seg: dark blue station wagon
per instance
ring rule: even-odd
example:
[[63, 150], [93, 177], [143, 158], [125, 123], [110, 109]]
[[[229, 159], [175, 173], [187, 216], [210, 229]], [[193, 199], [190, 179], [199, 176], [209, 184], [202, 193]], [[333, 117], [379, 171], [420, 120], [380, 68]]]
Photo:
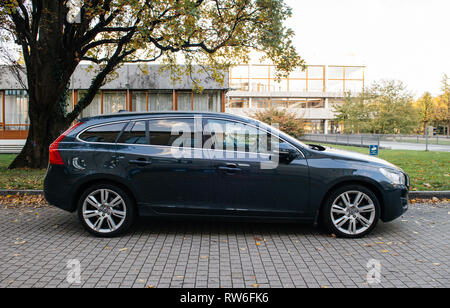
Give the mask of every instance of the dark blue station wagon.
[[408, 209], [409, 178], [401, 169], [383, 160], [360, 154], [329, 149], [316, 145], [306, 145], [270, 126], [249, 118], [220, 113], [122, 113], [83, 119], [57, 139], [50, 148], [50, 160], [44, 186], [45, 196], [49, 203], [70, 212], [77, 212], [81, 222], [88, 231], [97, 236], [110, 237], [123, 233], [132, 225], [137, 216], [169, 217], [226, 217], [250, 219], [283, 220], [320, 224], [338, 236], [354, 238], [366, 235], [375, 227], [379, 219], [387, 223], [401, 216]]

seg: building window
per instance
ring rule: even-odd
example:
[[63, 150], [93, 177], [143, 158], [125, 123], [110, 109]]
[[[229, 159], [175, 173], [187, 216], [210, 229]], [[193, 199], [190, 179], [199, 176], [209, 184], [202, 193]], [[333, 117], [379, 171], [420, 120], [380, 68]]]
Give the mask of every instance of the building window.
[[221, 110], [221, 96], [220, 92], [216, 91], [205, 91], [202, 93], [194, 93], [193, 102], [195, 111], [203, 111], [220, 112]]
[[249, 108], [249, 99], [247, 98], [230, 98], [229, 103], [229, 108]]
[[141, 91], [133, 91], [132, 94], [132, 110], [138, 112], [146, 112], [147, 110], [147, 92]]
[[290, 108], [303, 109], [307, 108], [307, 100], [305, 99], [291, 99], [289, 102], [289, 106]]
[[244, 91], [249, 91], [249, 66], [247, 65], [240, 65], [238, 66], [232, 67], [230, 70], [230, 85], [233, 90]]
[[[96, 116], [101, 114], [101, 98], [100, 94], [96, 94], [94, 98], [90, 104], [81, 112], [81, 117], [89, 117]], [[78, 102], [80, 102], [84, 97], [87, 93], [87, 91], [85, 90], [82, 90], [78, 91]]]
[[163, 92], [151, 92], [149, 96], [150, 111], [169, 111], [173, 110], [173, 92], [171, 91], [167, 91]]
[[104, 91], [103, 94], [103, 114], [112, 114], [117, 113], [122, 110], [127, 110], [127, 92], [123, 91]]
[[257, 92], [268, 92], [270, 91], [269, 86], [269, 79], [253, 79], [252, 86], [252, 91]]
[[347, 92], [358, 93], [362, 91], [364, 87], [364, 73], [365, 67], [351, 66], [328, 66], [328, 80], [327, 87], [329, 92], [341, 92], [339, 93]]
[[29, 120], [28, 115], [28, 95], [27, 91], [23, 90], [5, 90], [5, 122], [6, 130], [24, 130], [28, 129]]
[[289, 106], [289, 100], [287, 99], [272, 99], [271, 103], [271, 107], [278, 108], [288, 108]]
[[257, 99], [253, 99], [252, 102], [253, 107], [260, 108], [269, 108], [270, 106], [270, 100], [267, 98], [255, 98]]
[[307, 133], [316, 134], [323, 133], [324, 131], [324, 120], [306, 120], [304, 121], [305, 127], [305, 132]]
[[180, 111], [191, 111], [192, 109], [192, 92], [177, 92], [177, 106], [178, 106], [177, 110]]
[[325, 99], [308, 99], [308, 104], [307, 108], [323, 108], [325, 107], [324, 100]]
[[289, 82], [289, 90], [295, 92], [305, 92], [307, 88], [307, 83], [306, 79], [304, 80], [298, 80], [290, 79]]

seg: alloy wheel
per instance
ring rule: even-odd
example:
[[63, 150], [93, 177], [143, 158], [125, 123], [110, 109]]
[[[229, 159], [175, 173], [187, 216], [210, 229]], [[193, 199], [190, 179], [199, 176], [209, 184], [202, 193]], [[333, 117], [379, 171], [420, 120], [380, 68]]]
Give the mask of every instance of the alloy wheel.
[[370, 228], [374, 223], [376, 215], [376, 209], [373, 200], [366, 194], [360, 191], [348, 191], [339, 195], [332, 204], [330, 214], [333, 225], [341, 232], [348, 235], [357, 235], [361, 234]]
[[124, 199], [117, 193], [109, 189], [98, 189], [89, 194], [84, 200], [82, 208], [82, 215], [84, 220], [88, 227], [97, 232], [105, 234], [113, 232], [120, 228], [125, 221], [127, 213], [127, 208]]

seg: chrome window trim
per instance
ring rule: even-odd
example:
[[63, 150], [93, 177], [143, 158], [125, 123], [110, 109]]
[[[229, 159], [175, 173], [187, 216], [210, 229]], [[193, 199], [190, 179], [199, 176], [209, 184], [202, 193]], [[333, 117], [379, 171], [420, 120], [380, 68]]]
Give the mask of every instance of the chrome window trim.
[[[164, 148], [175, 148], [171, 146], [134, 144], [115, 143], [95, 142], [91, 142], [85, 141], [79, 138], [81, 134], [90, 129], [103, 126], [124, 123], [143, 121], [160, 120], [171, 119], [191, 119], [195, 121], [196, 115], [188, 116], [182, 116], [182, 117], [174, 115], [174, 116], [159, 117], [141, 118], [132, 119], [115, 121], [93, 125], [86, 128], [79, 132], [75, 138], [75, 140], [83, 143], [90, 144], [111, 145], [132, 146]], [[247, 123], [241, 120], [217, 117], [208, 115], [204, 116], [200, 114], [202, 119], [211, 119], [234, 122], [246, 125], [263, 131], [281, 140], [290, 145], [294, 148], [300, 153], [303, 158], [306, 158], [305, 154], [296, 146], [282, 137], [280, 136], [276, 136], [263, 127], [258, 127], [251, 123]], [[261, 155], [271, 155], [266, 153], [245, 152], [239, 151], [234, 151], [220, 150], [220, 149], [216, 151], [219, 151], [237, 153], [254, 154]], [[188, 148], [186, 149], [200, 150], [204, 150], [213, 151], [213, 149], [193, 148]], [[202, 124], [202, 135], [203, 133], [203, 122]]]

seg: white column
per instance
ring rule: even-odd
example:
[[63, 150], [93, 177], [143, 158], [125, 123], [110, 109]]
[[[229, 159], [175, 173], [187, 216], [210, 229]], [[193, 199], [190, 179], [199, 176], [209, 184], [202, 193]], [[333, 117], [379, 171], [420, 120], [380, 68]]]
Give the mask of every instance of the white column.
[[328, 134], [328, 130], [329, 120], [324, 120], [324, 134], [326, 135]]

